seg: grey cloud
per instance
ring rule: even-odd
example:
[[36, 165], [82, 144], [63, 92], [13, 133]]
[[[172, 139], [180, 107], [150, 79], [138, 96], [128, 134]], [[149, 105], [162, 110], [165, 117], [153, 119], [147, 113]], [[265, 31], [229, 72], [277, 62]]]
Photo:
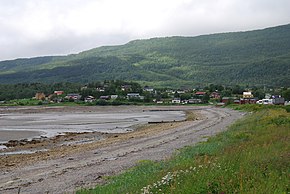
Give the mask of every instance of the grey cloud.
[[[37, 41], [24, 44], [16, 44], [15, 47], [12, 47], [15, 53], [21, 53], [20, 57], [33, 57], [37, 56], [58, 55], [62, 55], [78, 53], [78, 52], [94, 48], [98, 45], [98, 46], [103, 45], [111, 45], [122, 44], [126, 43], [130, 38], [123, 34], [117, 34], [109, 36], [104, 35], [100, 34], [96, 34], [95, 36], [89, 36], [83, 37], [77, 36], [71, 33], [70, 36], [58, 36], [53, 38], [40, 41]], [[10, 52], [5, 52], [1, 53], [9, 57], [12, 56]]]
[[[183, 1], [177, 4], [178, 6], [166, 13], [161, 13], [156, 18], [160, 16], [162, 23], [153, 28], [142, 28], [142, 25], [135, 26], [129, 21], [123, 21], [120, 28], [109, 29], [105, 26], [105, 30], [94, 27], [94, 21], [101, 20], [106, 20], [106, 18], [93, 18], [81, 22], [85, 23], [90, 22], [93, 28], [93, 32], [83, 33], [78, 33], [76, 28], [71, 29], [65, 22], [66, 17], [81, 5], [85, 5], [97, 1], [91, 0], [27, 0], [23, 1], [15, 0], [0, 1], [0, 60], [13, 59], [11, 58], [64, 54], [76, 53], [88, 49], [104, 45], [124, 44], [130, 40], [134, 39], [167, 36], [193, 36], [203, 34], [209, 34], [222, 32], [251, 30], [290, 23], [290, 0], [193, 0]], [[49, 21], [43, 21], [44, 26], [34, 26], [29, 22], [38, 19], [31, 12], [39, 7], [40, 13], [47, 13], [47, 18], [43, 17]], [[34, 29], [41, 30], [38, 34], [34, 34]], [[42, 30], [46, 30], [45, 36], [41, 36]], [[51, 26], [46, 29], [46, 23]], [[106, 2], [103, 0], [98, 0], [98, 2]], [[116, 15], [116, 20], [121, 16]], [[131, 9], [135, 8], [127, 5]], [[151, 14], [149, 9], [147, 14]], [[173, 2], [174, 0], [167, 1]]]

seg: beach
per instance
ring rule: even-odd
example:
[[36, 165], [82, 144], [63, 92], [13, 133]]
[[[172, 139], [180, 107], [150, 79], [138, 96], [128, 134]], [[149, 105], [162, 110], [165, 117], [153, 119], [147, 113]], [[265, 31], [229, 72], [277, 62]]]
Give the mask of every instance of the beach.
[[103, 131], [99, 131], [75, 133], [67, 133], [63, 135], [58, 135], [50, 138], [46, 138], [42, 141], [20, 145], [0, 151], [0, 193], [8, 194], [17, 192], [24, 193], [72, 193], [81, 188], [90, 188], [97, 184], [103, 184], [107, 181], [105, 177], [115, 175], [121, 173], [134, 166], [141, 160], [150, 160], [157, 161], [166, 159], [179, 149], [189, 145], [193, 145], [199, 142], [206, 141], [208, 137], [212, 136], [227, 129], [233, 122], [245, 115], [240, 112], [224, 108], [219, 108], [207, 106], [162, 106], [158, 107], [154, 106], [127, 106], [123, 107], [71, 107], [39, 108], [15, 110], [10, 109], [9, 111], [1, 114], [14, 114], [25, 113], [26, 115], [47, 113], [51, 114], [75, 113], [79, 114], [112, 113], [123, 115], [130, 113], [134, 114], [134, 118], [139, 117], [138, 113], [146, 115], [149, 114], [156, 115], [157, 112], [174, 117], [171, 113], [178, 115], [173, 121], [158, 120], [154, 115], [153, 123], [140, 119], [145, 123], [137, 124], [128, 131], [120, 133], [117, 131], [110, 133]]
[[46, 107], [29, 107], [25, 108], [21, 107], [18, 109], [17, 107], [7, 108], [0, 110], [1, 125], [0, 128], [0, 144], [12, 140], [21, 140], [25, 139], [30, 140], [43, 137], [49, 138], [68, 133], [100, 132], [107, 133], [125, 133], [134, 130], [135, 126], [147, 124], [149, 122], [160, 122], [181, 121], [185, 119], [185, 115], [182, 111], [174, 110], [168, 111], [168, 109], [154, 111], [154, 109], [130, 107], [125, 107]]

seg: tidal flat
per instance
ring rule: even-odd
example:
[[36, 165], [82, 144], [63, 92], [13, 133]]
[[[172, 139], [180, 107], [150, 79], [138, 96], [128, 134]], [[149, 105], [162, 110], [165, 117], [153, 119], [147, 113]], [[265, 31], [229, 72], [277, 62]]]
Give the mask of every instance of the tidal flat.
[[44, 137], [49, 138], [67, 133], [101, 132], [102, 133], [125, 133], [134, 130], [137, 126], [149, 123], [150, 122], [162, 122], [181, 121], [185, 119], [185, 113], [175, 108], [168, 108], [156, 107], [152, 108], [144, 107], [131, 107], [127, 106], [117, 107], [41, 107], [1, 107], [0, 114], [1, 125], [0, 128], [0, 143], [4, 143], [10, 140], [15, 140], [39, 138]]

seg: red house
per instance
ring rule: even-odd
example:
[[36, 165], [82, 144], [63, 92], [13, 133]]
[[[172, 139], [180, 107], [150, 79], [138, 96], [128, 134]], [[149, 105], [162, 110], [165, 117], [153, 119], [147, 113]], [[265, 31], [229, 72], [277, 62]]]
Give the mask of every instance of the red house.
[[210, 98], [219, 99], [220, 99], [221, 95], [217, 92], [213, 92], [210, 94]]
[[205, 92], [199, 92], [201, 91], [197, 92], [194, 94], [197, 96], [203, 96], [207, 93]]
[[61, 95], [65, 94], [64, 93], [64, 91], [54, 91], [54, 94], [58, 96]]

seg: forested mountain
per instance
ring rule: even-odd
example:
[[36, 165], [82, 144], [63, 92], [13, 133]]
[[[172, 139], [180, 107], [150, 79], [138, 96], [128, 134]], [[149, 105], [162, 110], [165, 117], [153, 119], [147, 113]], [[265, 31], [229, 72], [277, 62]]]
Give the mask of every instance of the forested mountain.
[[225, 33], [192, 37], [177, 37], [155, 38], [147, 40], [136, 40], [120, 46], [109, 46], [101, 47], [87, 51], [74, 55], [59, 57], [42, 57], [27, 59], [20, 59], [0, 62], [0, 83], [7, 83], [32, 82], [79, 82], [84, 83], [96, 80], [128, 80], [137, 81], [148, 85], [169, 86], [175, 87], [213, 83], [226, 84], [270, 85], [277, 86], [290, 86], [290, 24], [281, 26], [259, 30], [244, 32]]

